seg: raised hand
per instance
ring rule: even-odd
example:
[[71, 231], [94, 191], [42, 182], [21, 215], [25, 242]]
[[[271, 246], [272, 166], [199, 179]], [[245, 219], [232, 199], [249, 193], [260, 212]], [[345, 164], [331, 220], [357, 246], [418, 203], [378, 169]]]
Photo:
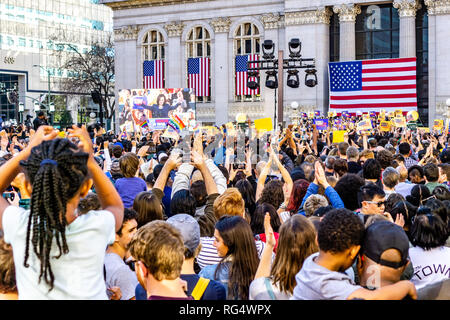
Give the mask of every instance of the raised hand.
[[323, 168], [319, 161], [316, 161], [315, 164], [315, 177], [318, 183], [324, 187], [326, 189], [329, 185]]
[[80, 128], [74, 125], [71, 127], [73, 128], [68, 130], [69, 134], [70, 139], [71, 138], [75, 137], [79, 139], [78, 147], [83, 151], [89, 154], [89, 155], [93, 155], [93, 144], [85, 125], [84, 125]]
[[56, 138], [58, 133], [52, 126], [40, 126], [30, 139], [30, 141], [28, 146], [30, 149], [40, 144], [44, 141], [52, 140]]
[[273, 248], [276, 244], [276, 240], [275, 238], [273, 229], [271, 225], [271, 221], [270, 214], [266, 212], [264, 219], [264, 227], [266, 239], [266, 245], [267, 245]]
[[202, 169], [206, 167], [206, 163], [205, 162], [206, 158], [204, 154], [199, 152], [195, 150], [193, 150], [191, 154], [191, 164], [198, 169]]

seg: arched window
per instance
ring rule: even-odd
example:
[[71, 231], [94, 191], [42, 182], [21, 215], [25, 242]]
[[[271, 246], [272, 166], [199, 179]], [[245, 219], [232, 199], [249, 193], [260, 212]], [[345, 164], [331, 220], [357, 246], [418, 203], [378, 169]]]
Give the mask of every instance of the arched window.
[[197, 26], [192, 28], [187, 35], [186, 43], [187, 57], [187, 87], [196, 89], [197, 102], [207, 102], [211, 101], [211, 84], [210, 77], [211, 79], [210, 67], [211, 45], [211, 37], [209, 31], [203, 26]]
[[164, 39], [162, 35], [159, 31], [155, 30], [151, 30], [144, 36], [142, 46], [142, 52], [143, 60], [165, 60], [165, 54]]
[[234, 36], [234, 51], [235, 57], [234, 61], [235, 71], [235, 101], [256, 101], [260, 100], [260, 89], [251, 90], [247, 86], [247, 67], [246, 62], [258, 60], [261, 48], [260, 43], [260, 33], [256, 25], [251, 23], [241, 23], [236, 29]]
[[143, 72], [143, 83], [145, 89], [161, 88], [165, 88], [165, 79], [164, 72], [165, 66], [164, 62], [165, 58], [165, 46], [164, 39], [162, 35], [159, 31], [155, 30], [151, 30], [144, 36], [142, 44]]

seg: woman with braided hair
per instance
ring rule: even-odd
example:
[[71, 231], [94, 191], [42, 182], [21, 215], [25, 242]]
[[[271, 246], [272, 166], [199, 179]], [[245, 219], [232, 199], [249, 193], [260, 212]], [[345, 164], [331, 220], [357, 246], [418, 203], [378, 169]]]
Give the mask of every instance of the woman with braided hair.
[[[70, 138], [79, 138], [78, 146], [67, 139], [56, 139], [58, 133], [50, 126], [41, 126], [32, 138], [28, 147], [0, 167], [0, 191], [4, 191], [19, 172], [23, 170], [26, 177], [25, 186], [31, 194], [30, 210], [12, 206], [4, 199], [0, 197], [0, 228], [3, 229], [5, 242], [11, 244], [13, 251], [19, 299], [107, 299], [105, 283], [103, 277], [103, 260], [106, 246], [114, 242], [116, 230], [121, 227], [123, 216], [123, 204], [115, 188], [94, 159], [92, 142], [86, 129], [74, 127], [70, 131]], [[86, 197], [93, 183], [103, 210], [96, 211], [92, 210], [85, 214], [79, 215], [77, 209], [80, 198]]]

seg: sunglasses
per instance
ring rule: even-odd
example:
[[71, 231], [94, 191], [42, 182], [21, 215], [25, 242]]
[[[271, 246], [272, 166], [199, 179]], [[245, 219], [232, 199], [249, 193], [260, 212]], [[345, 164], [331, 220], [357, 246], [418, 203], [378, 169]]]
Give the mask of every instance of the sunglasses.
[[379, 207], [380, 207], [386, 204], [386, 201], [377, 202], [373, 201], [365, 201], [366, 203], [375, 204]]

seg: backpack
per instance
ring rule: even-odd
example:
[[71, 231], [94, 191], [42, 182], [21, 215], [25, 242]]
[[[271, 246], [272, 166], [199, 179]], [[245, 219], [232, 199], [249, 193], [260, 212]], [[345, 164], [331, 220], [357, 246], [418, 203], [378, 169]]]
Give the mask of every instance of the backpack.
[[192, 297], [196, 300], [200, 300], [202, 297], [210, 281], [211, 280], [201, 277], [200, 277], [195, 286], [191, 294]]

